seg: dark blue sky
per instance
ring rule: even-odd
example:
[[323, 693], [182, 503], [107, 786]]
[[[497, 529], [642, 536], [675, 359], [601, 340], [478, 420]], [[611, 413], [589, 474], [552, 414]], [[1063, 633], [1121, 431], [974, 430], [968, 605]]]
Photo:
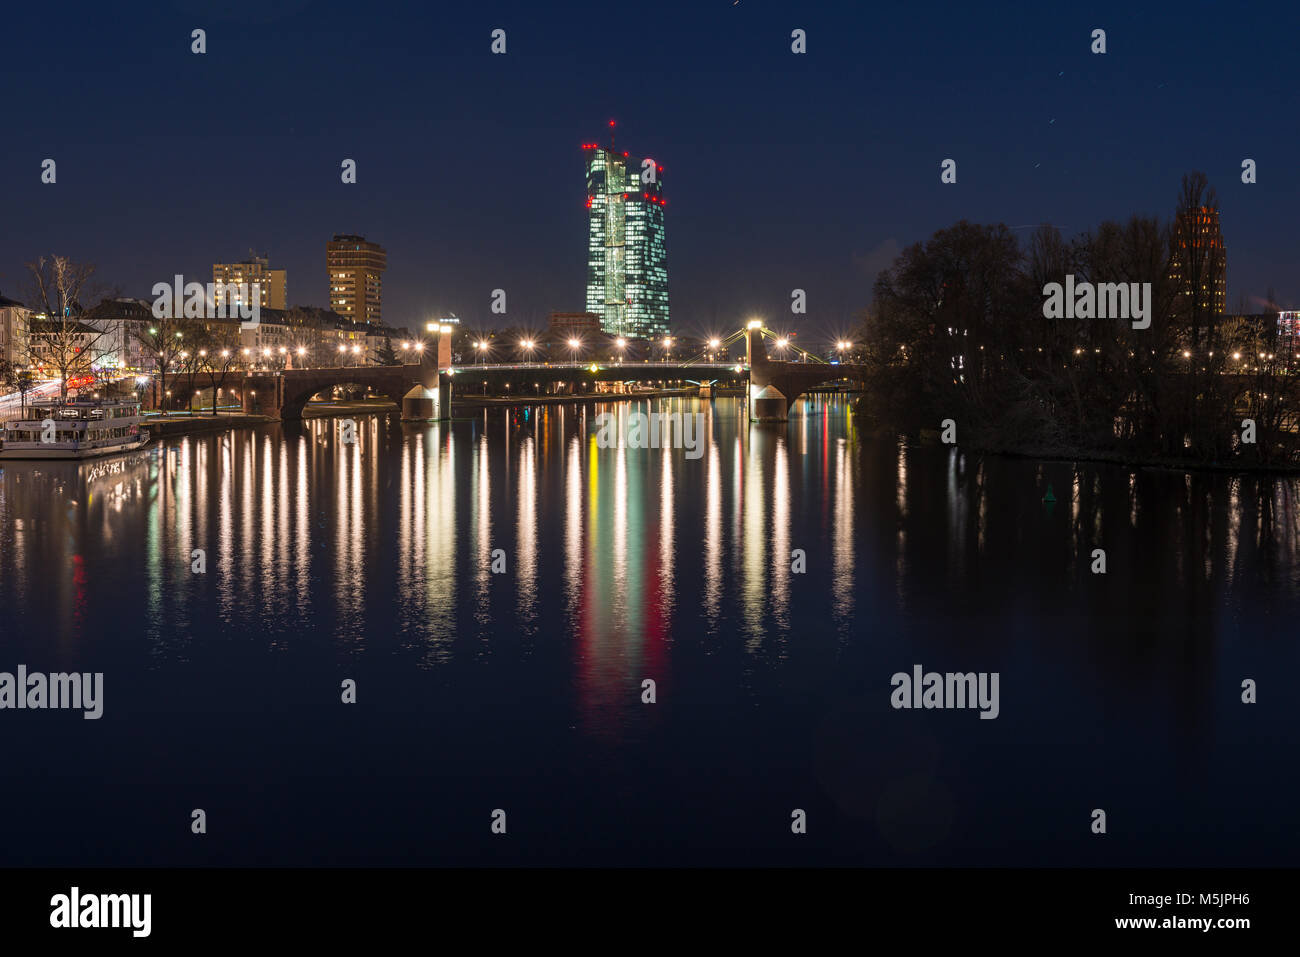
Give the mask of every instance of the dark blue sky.
[[[899, 249], [961, 218], [1019, 226], [1052, 221], [1070, 234], [1137, 212], [1170, 217], [1183, 171], [1203, 169], [1219, 191], [1229, 264], [1228, 306], [1259, 309], [1270, 285], [1284, 307], [1300, 307], [1300, 83], [1295, 42], [1300, 16], [1294, 3], [1149, 5], [819, 4], [716, 0], [681, 3], [331, 3], [267, 0], [255, 4], [17, 5], [3, 14], [5, 150], [0, 151], [0, 294], [22, 293], [23, 262], [52, 251], [99, 264], [99, 278], [139, 297], [176, 272], [207, 281], [213, 261], [237, 260], [255, 246], [288, 272], [291, 303], [326, 305], [324, 245], [334, 232], [359, 232], [388, 248], [384, 316], [400, 326], [446, 311], [487, 323], [492, 289], [508, 291], [508, 322], [541, 325], [547, 311], [583, 309], [586, 237], [581, 142], [605, 138], [610, 117], [619, 120], [619, 146], [664, 165], [671, 310], [679, 332], [731, 330], [752, 314], [807, 334], [847, 329], [852, 314], [870, 301], [873, 277]], [[790, 289], [807, 289], [808, 317], [790, 317]], [[1258, 184], [1242, 185], [1239, 165], [1246, 156], [1258, 162]], [[57, 185], [38, 182], [44, 157], [58, 161]], [[188, 52], [194, 27], [207, 29], [207, 55]], [[358, 185], [339, 182], [344, 157], [358, 161]], [[507, 30], [507, 55], [490, 55], [490, 32]], [[940, 162], [958, 161], [957, 185], [940, 184]], [[1094, 27], [1107, 30], [1108, 53], [1088, 52]], [[808, 32], [807, 54], [790, 53], [792, 28]]]

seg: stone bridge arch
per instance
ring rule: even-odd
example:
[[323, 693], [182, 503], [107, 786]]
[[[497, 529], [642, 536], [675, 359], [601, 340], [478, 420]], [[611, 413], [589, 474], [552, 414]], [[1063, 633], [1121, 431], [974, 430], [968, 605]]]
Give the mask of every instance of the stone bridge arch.
[[298, 419], [302, 418], [305, 407], [312, 399], [324, 392], [328, 392], [339, 386], [350, 386], [381, 393], [390, 399], [399, 411], [402, 406], [402, 399], [411, 387], [412, 382], [408, 381], [396, 385], [390, 378], [380, 382], [368, 381], [367, 377], [357, 376], [352, 378], [335, 378], [302, 382], [286, 381], [280, 415], [282, 419]]
[[427, 372], [423, 365], [414, 364], [401, 366], [310, 369], [306, 370], [288, 370], [278, 373], [252, 373], [233, 386], [239, 390], [245, 411], [282, 419], [300, 419], [307, 403], [317, 395], [341, 385], [349, 385], [369, 389], [387, 396], [400, 411], [404, 398], [413, 386], [421, 385]]

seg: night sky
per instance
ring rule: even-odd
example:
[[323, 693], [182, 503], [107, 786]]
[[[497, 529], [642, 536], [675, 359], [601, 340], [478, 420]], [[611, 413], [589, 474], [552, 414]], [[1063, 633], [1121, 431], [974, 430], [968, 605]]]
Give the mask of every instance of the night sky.
[[[542, 326], [549, 310], [583, 310], [587, 219], [581, 143], [607, 140], [609, 118], [618, 120], [618, 147], [663, 164], [672, 324], [680, 334], [732, 331], [753, 314], [805, 336], [848, 331], [854, 313], [870, 302], [873, 277], [902, 248], [961, 218], [1019, 226], [1051, 222], [1070, 235], [1136, 212], [1171, 217], [1182, 173], [1201, 168], [1219, 191], [1228, 256], [1228, 307], [1259, 311], [1270, 285], [1283, 308], [1300, 308], [1300, 80], [1296, 4], [1068, 5], [809, 3], [707, 0], [676, 4], [504, 2], [385, 4], [264, 1], [250, 4], [10, 4], [3, 15], [4, 150], [0, 152], [0, 294], [22, 298], [25, 262], [51, 251], [98, 264], [97, 278], [139, 298], [177, 272], [206, 283], [214, 261], [236, 261], [255, 247], [288, 273], [290, 304], [327, 305], [324, 246], [335, 232], [357, 232], [387, 247], [384, 320], [402, 326], [452, 311], [468, 322]], [[807, 289], [808, 316], [790, 316], [790, 290]], [[491, 291], [508, 292], [506, 321], [489, 313]], [[940, 162], [958, 160], [958, 184], [940, 184]], [[358, 161], [358, 184], [339, 182], [344, 157]], [[207, 29], [207, 54], [190, 53], [190, 31]], [[490, 54], [490, 32], [507, 30], [507, 55]], [[1108, 53], [1090, 54], [1091, 30], [1106, 29]], [[57, 185], [40, 184], [41, 160], [57, 161]], [[1241, 160], [1258, 162], [1258, 184], [1241, 184]], [[807, 31], [808, 53], [789, 50], [794, 28]]]

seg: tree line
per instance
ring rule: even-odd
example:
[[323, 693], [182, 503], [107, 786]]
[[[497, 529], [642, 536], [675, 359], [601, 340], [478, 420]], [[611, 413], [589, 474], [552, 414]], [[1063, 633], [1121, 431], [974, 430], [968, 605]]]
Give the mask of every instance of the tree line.
[[[1055, 227], [1042, 226], [1023, 244], [1008, 226], [960, 222], [903, 251], [875, 280], [873, 305], [862, 317], [863, 362], [868, 370], [860, 412], [879, 427], [909, 431], [938, 428], [946, 418], [957, 424], [959, 444], [976, 449], [1043, 455], [1250, 465], [1293, 465], [1297, 456], [1297, 413], [1300, 409], [1300, 345], [1280, 333], [1272, 293], [1266, 313], [1257, 319], [1226, 315], [1213, 300], [1217, 255], [1196, 213], [1217, 210], [1217, 198], [1202, 172], [1185, 175], [1172, 221], [1137, 215], [1124, 222], [1108, 221], [1068, 241]], [[1137, 329], [1126, 319], [1044, 317], [1045, 289], [1071, 273], [1079, 283], [1150, 283], [1149, 326]]]

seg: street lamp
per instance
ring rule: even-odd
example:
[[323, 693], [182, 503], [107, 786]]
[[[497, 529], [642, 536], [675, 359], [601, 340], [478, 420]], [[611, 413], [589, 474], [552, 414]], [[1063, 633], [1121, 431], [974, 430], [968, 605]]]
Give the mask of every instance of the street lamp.
[[485, 340], [479, 340], [474, 343], [477, 355], [476, 361], [481, 362], [485, 356], [488, 344]]
[[581, 346], [581, 341], [576, 338], [571, 338], [567, 341], [569, 346], [574, 355], [575, 362], [577, 358], [577, 353]]
[[530, 339], [525, 339], [520, 341], [520, 344], [523, 350], [527, 353], [528, 358], [525, 362], [530, 361], [535, 345], [534, 341]]

